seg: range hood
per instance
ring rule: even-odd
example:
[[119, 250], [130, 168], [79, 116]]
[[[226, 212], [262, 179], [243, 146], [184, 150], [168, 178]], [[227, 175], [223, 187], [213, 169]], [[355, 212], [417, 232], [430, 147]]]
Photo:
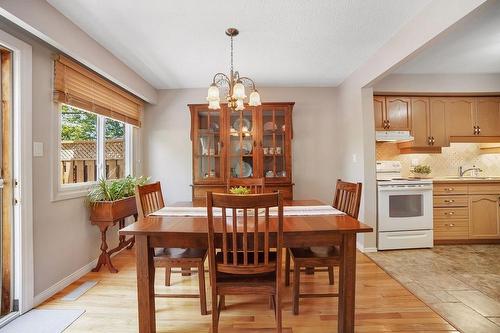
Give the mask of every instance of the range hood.
[[379, 142], [403, 142], [412, 141], [415, 139], [411, 135], [409, 131], [376, 131], [376, 141]]

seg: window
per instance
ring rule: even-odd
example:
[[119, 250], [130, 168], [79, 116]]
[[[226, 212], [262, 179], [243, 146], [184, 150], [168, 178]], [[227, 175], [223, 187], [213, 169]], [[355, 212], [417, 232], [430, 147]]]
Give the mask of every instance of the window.
[[131, 158], [128, 147], [131, 141], [129, 138], [132, 132], [131, 125], [69, 105], [60, 103], [60, 135], [59, 165], [60, 169], [58, 183], [62, 190], [70, 188], [81, 187], [85, 189], [90, 184], [101, 178], [112, 179], [122, 178], [131, 173], [129, 159]]

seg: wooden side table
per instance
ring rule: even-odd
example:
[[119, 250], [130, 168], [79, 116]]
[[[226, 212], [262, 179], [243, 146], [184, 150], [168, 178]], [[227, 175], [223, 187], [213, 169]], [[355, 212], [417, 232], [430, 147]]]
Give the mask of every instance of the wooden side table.
[[124, 235], [119, 235], [119, 242], [118, 246], [108, 251], [108, 246], [106, 238], [107, 229], [119, 223], [119, 229], [125, 228], [125, 218], [133, 215], [136, 222], [138, 218], [137, 207], [136, 208], [135, 196], [111, 202], [99, 202], [92, 204], [90, 218], [91, 224], [99, 227], [101, 234], [101, 244], [100, 248], [101, 252], [96, 267], [91, 271], [95, 272], [99, 271], [102, 265], [107, 265], [110, 272], [113, 273], [117, 273], [118, 271], [113, 265], [111, 261], [111, 255], [116, 252], [121, 250], [124, 248], [131, 249], [135, 242], [134, 235], [127, 239]]

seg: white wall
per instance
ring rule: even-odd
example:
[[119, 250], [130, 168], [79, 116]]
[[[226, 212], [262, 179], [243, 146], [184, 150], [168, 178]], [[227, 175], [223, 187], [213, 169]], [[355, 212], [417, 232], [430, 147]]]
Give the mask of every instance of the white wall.
[[[435, 0], [413, 18], [394, 36], [366, 62], [353, 73], [337, 88], [336, 109], [338, 116], [335, 133], [337, 142], [343, 142], [339, 158], [339, 173], [342, 178], [357, 180], [363, 182], [364, 186], [362, 207], [360, 213], [360, 219], [371, 226], [376, 230], [376, 198], [375, 163], [374, 124], [372, 93], [372, 87], [376, 80], [384, 77], [394, 68], [413, 55], [444, 31], [482, 4], [485, 0]], [[376, 233], [358, 236], [358, 246], [370, 250], [376, 248]]]
[[409, 93], [477, 93], [500, 93], [500, 74], [391, 74], [376, 83], [373, 88], [375, 92], [380, 93], [392, 92]]
[[80, 62], [141, 98], [151, 103], [156, 103], [157, 93], [154, 88], [137, 74], [68, 19], [44, 0], [1, 0], [0, 5], [0, 15], [20, 26], [34, 35]]
[[[334, 106], [334, 88], [259, 88], [263, 102], [296, 102], [293, 112], [294, 137], [293, 142], [293, 181], [295, 182], [294, 195], [296, 199], [315, 198], [328, 202], [332, 200], [333, 188], [338, 175], [337, 160], [339, 144], [333, 141], [335, 117]], [[181, 89], [179, 90], [163, 90], [159, 92], [158, 104], [148, 106], [145, 112], [144, 133], [143, 147], [144, 151], [144, 174], [162, 182], [167, 202], [184, 201], [191, 201], [192, 168], [190, 132], [190, 115], [187, 103], [205, 103], [206, 89]]]

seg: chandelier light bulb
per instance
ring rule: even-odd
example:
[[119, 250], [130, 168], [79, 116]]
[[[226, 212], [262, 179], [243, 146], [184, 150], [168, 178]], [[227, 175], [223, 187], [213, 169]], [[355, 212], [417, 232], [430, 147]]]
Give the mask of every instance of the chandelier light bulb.
[[211, 102], [212, 101], [220, 101], [219, 92], [219, 88], [214, 84], [213, 84], [209, 87], [208, 92], [207, 101]]
[[220, 104], [218, 100], [210, 100], [209, 103], [208, 108], [212, 110], [216, 110], [220, 109]]
[[261, 105], [261, 101], [259, 93], [256, 90], [252, 92], [249, 97], [249, 105], [252, 106], [259, 106]]
[[236, 105], [235, 109], [236, 111], [240, 111], [244, 110], [244, 103], [243, 98], [242, 100], [241, 98], [236, 100]]
[[233, 89], [233, 93], [232, 97], [235, 99], [244, 99], [248, 96], [245, 95], [245, 89], [244, 85], [240, 82], [238, 82], [234, 85]]

